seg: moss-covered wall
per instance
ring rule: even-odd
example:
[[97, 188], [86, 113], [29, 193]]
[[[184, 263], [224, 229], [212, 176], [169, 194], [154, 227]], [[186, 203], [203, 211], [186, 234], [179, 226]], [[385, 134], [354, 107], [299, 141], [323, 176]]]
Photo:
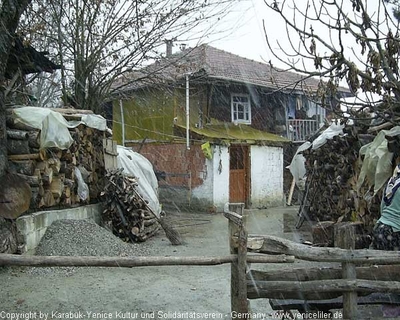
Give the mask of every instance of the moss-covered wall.
[[223, 83], [219, 82], [210, 86], [209, 95], [210, 93], [210, 106], [207, 115], [208, 121], [212, 118], [225, 122], [231, 122], [231, 93], [244, 94], [249, 94], [251, 101], [251, 127], [261, 131], [274, 132], [277, 125], [285, 125], [287, 118], [287, 110], [289, 106], [304, 106], [306, 111], [309, 103], [307, 96], [299, 93], [273, 92], [262, 88], [249, 85], [229, 83]]
[[211, 102], [208, 114], [210, 119], [211, 118], [226, 122], [231, 122], [231, 93], [242, 94], [249, 94], [251, 101], [251, 127], [259, 130], [270, 131], [270, 122], [274, 124], [274, 116], [277, 106], [270, 96], [265, 95], [262, 91], [253, 86], [249, 86], [236, 84], [214, 84], [210, 90]]
[[[125, 124], [125, 140], [141, 140], [145, 138], [149, 140], [164, 141], [169, 141], [174, 140], [174, 123], [186, 126], [186, 96], [185, 87], [169, 89], [146, 89], [137, 91], [128, 99], [122, 100], [124, 120]], [[203, 91], [192, 85], [191, 84], [189, 101], [190, 105], [190, 125], [193, 126], [199, 121], [200, 98]], [[113, 102], [113, 137], [120, 145], [122, 142], [122, 120], [120, 109], [120, 102], [118, 100]]]

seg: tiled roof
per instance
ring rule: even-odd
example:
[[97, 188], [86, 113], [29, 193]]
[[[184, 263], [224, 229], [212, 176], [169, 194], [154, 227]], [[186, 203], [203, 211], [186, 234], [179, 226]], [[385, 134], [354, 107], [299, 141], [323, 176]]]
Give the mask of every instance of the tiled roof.
[[[184, 77], [187, 72], [194, 74], [204, 72], [206, 77], [216, 79], [250, 84], [274, 90], [307, 90], [316, 91], [319, 84], [319, 80], [312, 78], [306, 78], [298, 73], [281, 70], [264, 63], [259, 62], [236, 55], [216, 48], [206, 44], [184, 50], [160, 61], [150, 65], [135, 73], [135, 78], [141, 77], [145, 78], [140, 85], [137, 83], [129, 89], [156, 82], [168, 82], [178, 80]], [[342, 88], [340, 91], [349, 92], [348, 89]]]

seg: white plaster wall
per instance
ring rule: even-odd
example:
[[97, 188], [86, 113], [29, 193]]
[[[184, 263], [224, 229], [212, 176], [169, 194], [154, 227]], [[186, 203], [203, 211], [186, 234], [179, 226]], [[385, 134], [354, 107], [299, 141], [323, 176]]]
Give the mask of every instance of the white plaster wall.
[[204, 199], [204, 202], [209, 204], [210, 206], [214, 206], [217, 211], [223, 211], [224, 204], [229, 201], [229, 158], [228, 147], [212, 145], [213, 154], [213, 158], [206, 160], [205, 170], [203, 172], [204, 183], [192, 190], [192, 196], [198, 200]]
[[225, 203], [229, 202], [229, 151], [228, 147], [222, 146], [215, 146], [213, 155], [213, 182], [214, 180], [213, 189], [213, 198], [214, 204], [219, 212], [223, 210]]
[[203, 179], [203, 184], [197, 187], [192, 190], [192, 198], [195, 198], [197, 202], [201, 202], [202, 204], [201, 208], [213, 206], [213, 159], [206, 159], [205, 166], [204, 166], [201, 178]]
[[251, 146], [251, 208], [262, 208], [282, 205], [284, 203], [283, 182], [283, 148], [279, 147], [261, 146]]

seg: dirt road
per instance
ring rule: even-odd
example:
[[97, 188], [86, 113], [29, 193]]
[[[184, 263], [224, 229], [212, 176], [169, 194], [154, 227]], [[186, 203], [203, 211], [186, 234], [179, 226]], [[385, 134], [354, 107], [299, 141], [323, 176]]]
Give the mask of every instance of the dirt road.
[[[80, 268], [74, 272], [56, 272], [45, 274], [33, 274], [22, 268], [13, 268], [0, 271], [0, 319], [13, 318], [54, 319], [64, 318], [85, 319], [143, 319], [147, 318], [164, 319], [186, 319], [215, 318], [230, 319], [230, 264], [210, 267], [181, 266], [163, 267], [119, 268]], [[179, 221], [180, 229], [186, 244], [179, 246], [172, 246], [162, 233], [142, 244], [148, 250], [149, 255], [172, 256], [215, 256], [229, 254], [228, 239], [228, 223], [222, 214], [188, 213], [177, 213], [172, 215], [173, 219]], [[283, 233], [283, 215], [295, 218], [297, 207], [287, 207], [267, 210], [250, 211], [249, 228], [251, 233], [279, 235], [291, 239], [301, 240], [304, 236], [296, 232]], [[275, 319], [274, 315], [268, 304], [268, 300], [263, 299], [251, 301], [252, 312], [266, 313], [264, 318], [259, 315], [258, 319]], [[269, 268], [280, 267], [272, 264]]]

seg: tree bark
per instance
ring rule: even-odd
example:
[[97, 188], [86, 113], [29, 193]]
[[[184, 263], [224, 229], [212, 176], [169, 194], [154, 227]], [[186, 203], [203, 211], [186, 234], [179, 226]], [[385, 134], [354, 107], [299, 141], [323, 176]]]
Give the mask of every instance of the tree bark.
[[[131, 267], [154, 266], [190, 265], [195, 266], [218, 265], [231, 263], [238, 260], [237, 255], [218, 256], [214, 257], [210, 256], [196, 256], [174, 257], [170, 256], [162, 257], [155, 256], [137, 257], [105, 257], [83, 256], [27, 256], [4, 254], [0, 254], [0, 266], [35, 266], [39, 267], [52, 266], [72, 266], [95, 267]], [[290, 257], [278, 256], [273, 257], [256, 255], [249, 255], [247, 259], [248, 263], [281, 263], [288, 259], [294, 262]]]
[[[12, 41], [20, 19], [21, 15], [32, 0], [10, 0], [8, 1], [3, 1], [0, 10], [0, 21], [2, 22], [0, 25], [0, 84], [5, 80], [5, 74]], [[7, 168], [7, 145], [6, 122], [6, 109], [4, 101], [4, 91], [3, 86], [0, 86], [0, 176], [2, 176]]]

